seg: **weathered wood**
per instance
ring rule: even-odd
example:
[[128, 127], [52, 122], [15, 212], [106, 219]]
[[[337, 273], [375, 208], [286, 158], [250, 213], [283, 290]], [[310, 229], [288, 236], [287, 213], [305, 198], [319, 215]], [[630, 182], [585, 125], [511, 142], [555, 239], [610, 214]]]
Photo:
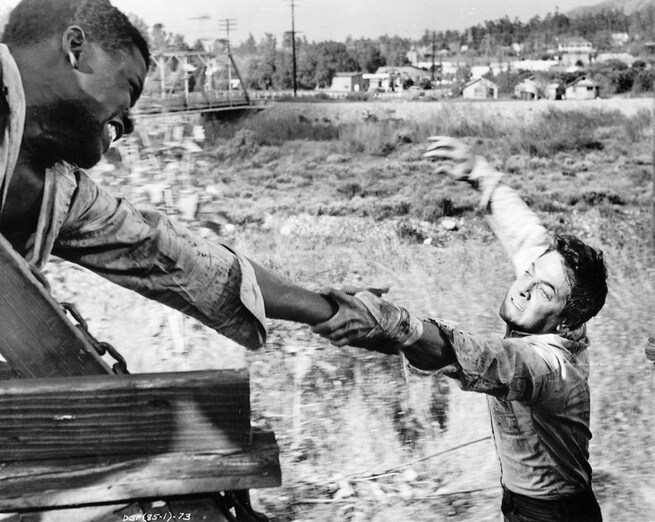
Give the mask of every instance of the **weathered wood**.
[[281, 482], [277, 444], [272, 432], [254, 432], [252, 445], [247, 448], [230, 454], [204, 453], [171, 453], [153, 456], [87, 458], [5, 463], [0, 468], [0, 511], [14, 512], [18, 510], [46, 508], [56, 506], [77, 506], [145, 498], [161, 498], [195, 494], [209, 494], [219, 491], [279, 486]]
[[248, 370], [225, 370], [131, 375], [112, 375], [39, 379], [17, 379], [0, 382], [0, 462], [90, 456], [153, 454], [176, 451], [181, 452], [211, 451], [217, 453], [230, 452], [251, 444]]
[[105, 374], [109, 372], [109, 368], [87, 343], [82, 335], [68, 319], [55, 301], [36, 279], [25, 262], [13, 249], [6, 239], [0, 235], [0, 287], [2, 291], [0, 302], [0, 322], [2, 326], [2, 335], [0, 335], [0, 353], [19, 377], [42, 377]]

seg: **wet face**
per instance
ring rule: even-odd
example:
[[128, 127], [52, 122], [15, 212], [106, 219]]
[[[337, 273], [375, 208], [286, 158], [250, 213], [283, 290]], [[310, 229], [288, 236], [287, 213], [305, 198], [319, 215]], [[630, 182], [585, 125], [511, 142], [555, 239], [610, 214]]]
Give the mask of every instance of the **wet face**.
[[141, 94], [146, 74], [145, 59], [135, 47], [130, 51], [122, 51], [111, 55], [101, 49], [99, 45], [85, 41], [69, 77], [70, 86], [64, 95], [44, 106], [32, 108], [34, 114], [41, 123], [40, 145], [56, 160], [61, 159], [86, 169], [96, 164], [107, 150], [112, 142], [133, 131], [134, 124], [129, 112]]
[[554, 333], [562, 322], [561, 314], [571, 289], [566, 277], [566, 273], [562, 257], [558, 252], [549, 252], [539, 258], [520, 275], [509, 289], [500, 309], [500, 316], [512, 329], [528, 333]]

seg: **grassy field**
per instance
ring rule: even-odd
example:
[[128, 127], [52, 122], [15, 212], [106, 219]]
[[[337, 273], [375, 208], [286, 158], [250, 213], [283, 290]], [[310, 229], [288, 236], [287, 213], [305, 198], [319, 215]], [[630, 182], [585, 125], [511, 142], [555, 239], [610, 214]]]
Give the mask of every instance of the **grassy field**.
[[[606, 521], [655, 520], [655, 367], [644, 358], [645, 339], [655, 334], [655, 254], [651, 214], [654, 122], [652, 100], [611, 100], [586, 103], [372, 104], [279, 104], [236, 126], [212, 124], [200, 152], [170, 144], [173, 134], [180, 145], [196, 122], [142, 120], [142, 135], [120, 150], [122, 161], [96, 169], [94, 176], [111, 190], [140, 204], [159, 207], [211, 238], [217, 233], [256, 261], [312, 289], [345, 284], [390, 285], [389, 297], [415, 312], [457, 320], [479, 332], [504, 332], [496, 310], [512, 278], [508, 262], [478, 211], [472, 190], [434, 173], [434, 166], [421, 158], [427, 136], [441, 133], [460, 137], [499, 168], [553, 230], [572, 232], [604, 250], [610, 270], [610, 292], [605, 309], [588, 325], [591, 339], [592, 441], [590, 447], [595, 486]], [[419, 377], [408, 373], [400, 360], [349, 348], [336, 349], [312, 334], [306, 326], [271, 321], [267, 346], [250, 354], [198, 324], [64, 263], [53, 263], [48, 272], [59, 298], [77, 301], [97, 336], [118, 346], [134, 372], [250, 365], [254, 423], [273, 428], [280, 444], [284, 486], [252, 493], [257, 506], [277, 521], [498, 520], [500, 498], [498, 470], [484, 397], [462, 392], [441, 376]]]

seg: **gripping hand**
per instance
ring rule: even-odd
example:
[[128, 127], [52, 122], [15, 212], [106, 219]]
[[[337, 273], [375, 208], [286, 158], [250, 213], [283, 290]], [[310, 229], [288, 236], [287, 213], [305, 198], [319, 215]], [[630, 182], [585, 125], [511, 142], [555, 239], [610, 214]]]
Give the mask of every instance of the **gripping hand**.
[[410, 316], [406, 309], [380, 298], [372, 292], [366, 291], [361, 291], [353, 295], [334, 289], [330, 289], [325, 294], [339, 306], [339, 310], [332, 318], [325, 322], [314, 326], [313, 331], [327, 338], [336, 346], [351, 345], [387, 354], [398, 354], [401, 348], [415, 343], [421, 336], [423, 332], [422, 322]]

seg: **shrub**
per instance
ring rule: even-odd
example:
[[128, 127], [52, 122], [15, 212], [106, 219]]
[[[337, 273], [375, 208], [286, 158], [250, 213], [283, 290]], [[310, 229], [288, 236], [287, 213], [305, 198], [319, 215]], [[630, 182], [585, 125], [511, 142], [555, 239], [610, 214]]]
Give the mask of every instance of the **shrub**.
[[595, 131], [600, 128], [620, 125], [625, 123], [625, 116], [618, 111], [564, 111], [552, 108], [537, 116], [531, 123], [518, 127], [508, 138], [512, 152], [526, 152], [533, 156], [549, 157], [558, 152], [571, 152], [589, 150], [600, 150], [604, 149], [604, 144], [596, 138]]
[[646, 137], [650, 137], [655, 128], [655, 111], [647, 109], [642, 109], [633, 116], [625, 119], [624, 126], [628, 139], [632, 142], [639, 141]]

